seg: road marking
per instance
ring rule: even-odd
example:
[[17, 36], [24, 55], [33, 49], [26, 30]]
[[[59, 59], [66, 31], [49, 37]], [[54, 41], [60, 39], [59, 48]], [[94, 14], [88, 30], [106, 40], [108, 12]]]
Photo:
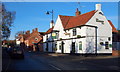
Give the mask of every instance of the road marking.
[[61, 69], [53, 65], [49, 64], [49, 65], [58, 70], [62, 70]]

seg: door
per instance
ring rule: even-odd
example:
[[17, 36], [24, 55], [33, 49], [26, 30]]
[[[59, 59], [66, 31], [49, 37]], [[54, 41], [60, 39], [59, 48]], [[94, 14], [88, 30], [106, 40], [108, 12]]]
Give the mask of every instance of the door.
[[71, 53], [75, 53], [75, 42], [72, 42], [72, 49]]
[[64, 53], [64, 42], [62, 40], [61, 47], [61, 53]]
[[46, 43], [46, 51], [48, 51], [48, 43]]

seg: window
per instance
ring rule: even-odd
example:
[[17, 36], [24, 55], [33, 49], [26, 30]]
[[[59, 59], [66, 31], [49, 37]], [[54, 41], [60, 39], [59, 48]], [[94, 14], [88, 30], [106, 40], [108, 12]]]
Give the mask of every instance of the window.
[[108, 38], [109, 42], [111, 39], [109, 36]]
[[57, 48], [57, 43], [55, 43], [55, 48]]
[[61, 50], [61, 43], [59, 43], [59, 50]]
[[48, 51], [48, 43], [46, 43], [46, 51]]
[[36, 41], [38, 41], [38, 38], [35, 38]]
[[105, 42], [105, 49], [109, 49], [109, 43], [107, 42]]
[[59, 36], [59, 33], [56, 33], [56, 37], [58, 40]]
[[31, 43], [34, 44], [34, 42]]
[[48, 34], [46, 37], [47, 41], [48, 39]]
[[82, 41], [80, 41], [79, 44], [79, 50], [82, 50]]
[[73, 36], [77, 35], [76, 34], [76, 29], [74, 27], [73, 32]]

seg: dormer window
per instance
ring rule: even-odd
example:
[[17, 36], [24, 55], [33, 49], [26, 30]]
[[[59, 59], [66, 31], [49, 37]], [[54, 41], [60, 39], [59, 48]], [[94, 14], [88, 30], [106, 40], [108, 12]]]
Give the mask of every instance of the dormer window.
[[73, 31], [73, 36], [77, 35], [76, 34], [76, 28], [74, 28]]

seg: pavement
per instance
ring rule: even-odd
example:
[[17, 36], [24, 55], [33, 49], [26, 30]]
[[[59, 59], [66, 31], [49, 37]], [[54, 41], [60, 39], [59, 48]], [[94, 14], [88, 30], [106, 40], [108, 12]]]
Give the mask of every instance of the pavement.
[[[40, 56], [44, 57], [45, 58], [47, 59], [45, 60], [49, 59], [48, 62], [51, 63], [57, 67], [61, 68], [59, 69], [68, 70], [119, 70], [120, 68], [119, 63], [120, 65], [120, 58], [119, 56], [105, 55], [96, 55], [98, 56], [94, 55], [83, 56], [85, 55], [81, 56], [83, 55], [72, 55], [68, 54], [54, 53], [47, 53], [41, 52], [37, 52], [35, 53], [31, 53], [34, 54], [39, 57]], [[80, 64], [80, 65], [77, 64], [81, 63]], [[80, 66], [81, 65], [83, 66]]]
[[86, 55], [88, 56], [84, 55], [78, 55], [72, 54], [74, 55], [66, 54], [59, 53], [55, 53], [41, 52], [30, 52], [35, 54], [38, 55], [42, 55], [56, 57], [64, 57], [69, 59], [70, 58], [83, 59], [103, 59], [116, 58], [120, 58], [120, 56], [116, 56], [108, 55], [96, 55], [98, 56], [94, 55]]
[[7, 53], [5, 49], [3, 49], [2, 52], [2, 70], [6, 71], [7, 70], [11, 60], [9, 55]]

